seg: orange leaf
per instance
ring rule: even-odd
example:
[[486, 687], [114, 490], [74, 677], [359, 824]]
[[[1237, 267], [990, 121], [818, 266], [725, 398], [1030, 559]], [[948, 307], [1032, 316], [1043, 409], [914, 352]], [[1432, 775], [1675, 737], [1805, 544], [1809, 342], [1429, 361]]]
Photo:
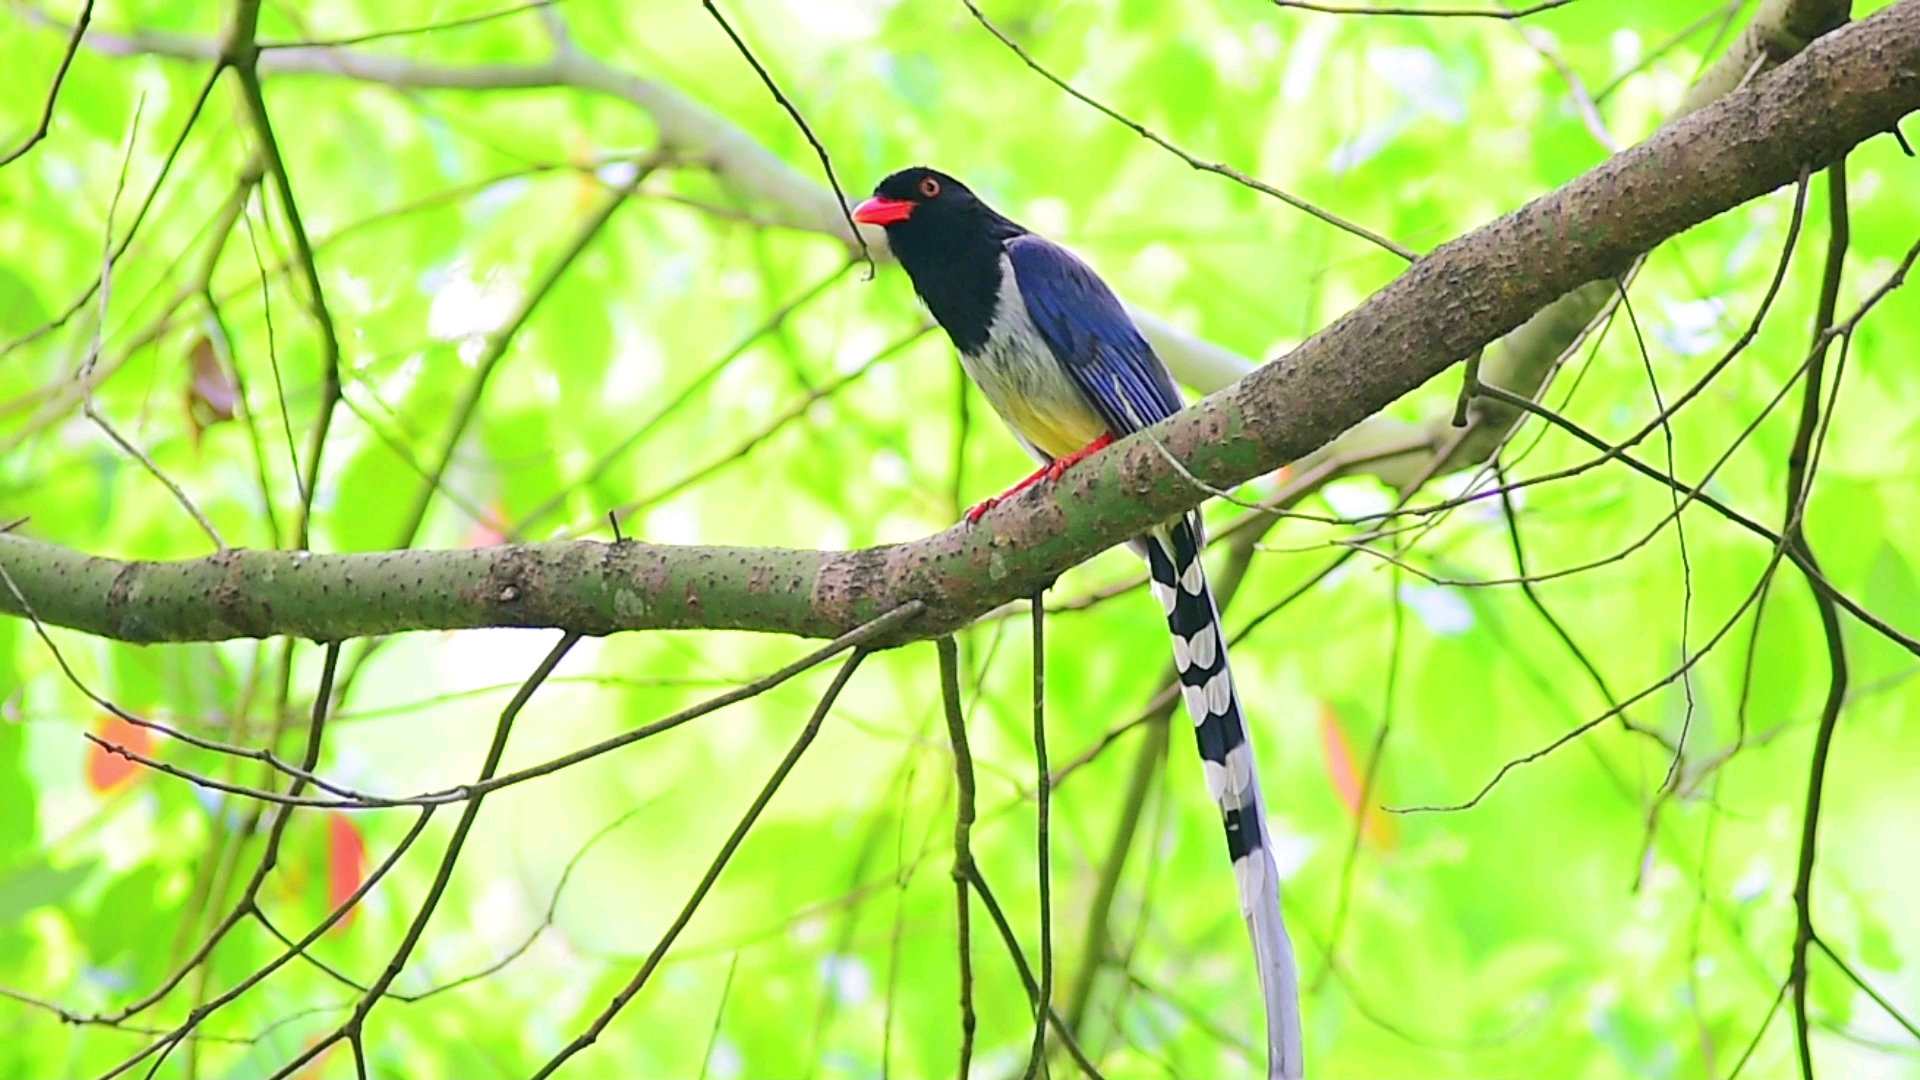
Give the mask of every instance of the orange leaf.
[[[328, 906], [330, 911], [346, 902], [364, 881], [366, 870], [366, 850], [363, 837], [350, 815], [336, 811], [328, 816]], [[342, 930], [350, 924], [358, 908], [348, 911], [332, 930]]]
[[[336, 1041], [330, 1043], [304, 1067], [296, 1074], [297, 1080], [318, 1080], [325, 1075], [326, 1066], [341, 1048], [342, 1042]], [[319, 1034], [307, 1037], [303, 1046], [303, 1050], [310, 1050], [321, 1040]]]
[[1338, 797], [1350, 816], [1362, 819], [1363, 836], [1378, 846], [1391, 848], [1396, 839], [1394, 822], [1375, 808], [1362, 805], [1363, 780], [1337, 711], [1330, 703], [1322, 701], [1319, 717], [1320, 733], [1330, 781]]
[[[87, 778], [90, 788], [104, 794], [135, 778], [144, 768], [140, 763], [106, 749], [99, 744], [90, 742], [87, 757]], [[154, 748], [153, 734], [150, 730], [109, 714], [100, 718], [95, 724], [94, 733], [100, 740], [150, 758]]]

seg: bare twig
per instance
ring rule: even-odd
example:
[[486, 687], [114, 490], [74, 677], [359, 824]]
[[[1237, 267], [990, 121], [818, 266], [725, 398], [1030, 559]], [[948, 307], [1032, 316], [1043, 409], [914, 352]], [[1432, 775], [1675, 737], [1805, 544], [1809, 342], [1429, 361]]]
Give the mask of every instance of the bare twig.
[[[1902, 632], [1837, 589], [1801, 552], [1789, 547], [1785, 554], [1814, 584], [1821, 593], [1831, 597], [1857, 619], [1883, 637], [1916, 656], [1920, 656], [1920, 641]], [[1486, 394], [1545, 418], [1612, 458], [1655, 481], [1667, 485], [1668, 479], [1664, 474], [1593, 435], [1577, 425], [1528, 399], [1488, 386], [1482, 389]], [[1694, 486], [1679, 484], [1678, 489], [1721, 515], [1724, 519], [1772, 543], [1779, 544], [1781, 538], [1772, 530]]]
[[592, 1044], [630, 1000], [642, 989], [697, 909], [782, 783], [814, 740], [842, 690], [868, 654], [865, 649], [856, 649], [830, 683], [805, 726], [740, 820], [677, 915], [636, 973], [582, 1033], [560, 1050], [534, 1074], [532, 1080], [541, 1080], [557, 1071], [566, 1061]]
[[1829, 947], [1825, 941], [1816, 935], [1813, 944], [1838, 967], [1856, 987], [1869, 996], [1892, 1019], [1917, 1040], [1920, 1040], [1920, 1026], [1906, 1016]]
[[[1846, 696], [1849, 674], [1844, 637], [1835, 600], [1830, 593], [1812, 586], [1827, 649], [1830, 672], [1827, 693], [1812, 751], [1793, 895], [1796, 923], [1790, 972], [1794, 1026], [1802, 1080], [1814, 1080], [1808, 1023], [1808, 950], [1815, 937], [1812, 907], [1812, 886], [1827, 761]], [[1823, 420], [1831, 421], [1833, 402], [1822, 413], [1821, 396], [1825, 365], [1850, 236], [1844, 158], [1827, 169], [1830, 218], [1827, 260], [1813, 331], [1812, 358], [1806, 381], [1799, 424], [1789, 453], [1785, 517], [1782, 530], [1786, 545], [1798, 550], [1810, 575], [1818, 572], [1818, 564], [1804, 530], [1804, 507], [1810, 497]], [[1841, 372], [1835, 371], [1831, 393], [1837, 398]]]
[[1561, 55], [1551, 36], [1544, 31], [1531, 27], [1521, 27], [1522, 37], [1560, 76], [1567, 85], [1577, 113], [1584, 127], [1600, 146], [1610, 154], [1618, 152], [1621, 147], [1598, 112], [1595, 100], [1577, 74]]
[[943, 702], [952, 749], [957, 786], [957, 802], [954, 833], [954, 852], [951, 874], [957, 893], [957, 921], [961, 1036], [957, 1077], [969, 1078], [977, 1021], [974, 1005], [969, 888], [971, 867], [970, 832], [976, 816], [974, 775], [960, 694], [957, 644], [950, 634], [936, 640]]
[[123, 436], [95, 407], [92, 394], [95, 366], [101, 354], [111, 298], [115, 253], [113, 241], [114, 220], [123, 192], [145, 102], [145, 94], [137, 98], [124, 142], [119, 169], [106, 215], [98, 293], [98, 324], [77, 378], [81, 388], [84, 413], [111, 441], [161, 483], [213, 541], [217, 550], [224, 551], [227, 546], [218, 531], [177, 482], [167, 475], [148, 454]]
[[702, 1056], [701, 1070], [699, 1076], [700, 1080], [705, 1080], [712, 1062], [714, 1051], [718, 1044], [726, 1005], [737, 968], [738, 950], [730, 959], [726, 977], [722, 987], [719, 1002], [715, 1010], [715, 1014], [706, 1049]]
[[[291, 806], [282, 805], [274, 816], [263, 853], [238, 901], [189, 959], [153, 991], [113, 1013], [88, 1018], [88, 1022], [117, 1023], [158, 1003], [191, 972], [207, 961], [220, 942], [243, 919], [257, 911], [259, 891], [276, 865], [285, 830], [291, 819]], [[157, 1052], [166, 1054], [216, 1010], [233, 1001], [296, 954], [289, 950], [214, 1000], [197, 1005], [183, 1024], [157, 1042], [150, 1044], [100, 1078], [108, 1080]], [[338, 643], [327, 644], [319, 686], [316, 691], [301, 769], [310, 774], [317, 764], [339, 655]], [[309, 944], [349, 910], [401, 855], [424, 826], [431, 811], [424, 811], [413, 832], [394, 852], [380, 874], [373, 875], [301, 945]], [[289, 788], [296, 796], [305, 782], [296, 777]]]
[[70, 66], [90, 23], [95, 0], [85, 0], [51, 81], [37, 125], [15, 148], [0, 156], [0, 167], [4, 167], [26, 154], [48, 134], [59, 93]]
[[487, 335], [486, 346], [473, 365], [473, 372], [451, 410], [451, 416], [426, 476], [402, 520], [396, 547], [408, 547], [416, 540], [432, 500], [441, 487], [456, 450], [476, 414], [490, 378], [520, 330], [570, 266], [658, 164], [657, 155], [636, 163], [634, 174], [625, 185], [607, 194], [596, 208], [576, 228], [573, 235], [500, 328]]
[[1373, 244], [1411, 263], [1418, 258], [1417, 253], [1384, 237], [1223, 163], [1207, 162], [1190, 154], [1173, 143], [1076, 88], [1040, 63], [1020, 44], [991, 21], [973, 0], [961, 0], [974, 18], [1028, 67], [1066, 93], [1177, 157], [1196, 170], [1213, 173], [1277, 199], [1332, 226]]
[[759, 61], [712, 0], [702, 0], [704, 7], [719, 25], [780, 106], [787, 112], [815, 152], [848, 228], [853, 235], [868, 266], [868, 278], [875, 272], [874, 261], [865, 236], [854, 221], [848, 200], [833, 169], [830, 155], [792, 101], [783, 93], [770, 73]]
[[[818, 386], [796, 399], [758, 429], [713, 459], [650, 493], [621, 504], [611, 511], [617, 521], [625, 521], [643, 509], [656, 505], [706, 479], [716, 472], [742, 460], [787, 425], [805, 416], [814, 404], [834, 395], [865, 376], [876, 366], [893, 358], [931, 331], [932, 323], [922, 323], [919, 327], [889, 344], [852, 369]], [[581, 528], [575, 527], [560, 532], [561, 537], [580, 535]]]
[[1404, 640], [1405, 602], [1401, 595], [1401, 577], [1397, 565], [1388, 576], [1389, 601], [1391, 606], [1388, 651], [1382, 696], [1380, 721], [1371, 740], [1359, 790], [1353, 804], [1353, 825], [1342, 861], [1334, 915], [1327, 932], [1325, 946], [1325, 966], [1311, 989], [1316, 994], [1330, 976], [1338, 970], [1339, 948], [1350, 909], [1353, 878], [1369, 816], [1374, 812], [1373, 799], [1386, 744], [1392, 728]]
[[528, 0], [522, 3], [496, 10], [413, 27], [378, 31], [338, 38], [310, 40], [260, 42], [258, 48], [263, 51], [294, 48], [337, 48], [468, 27], [502, 19], [530, 11], [553, 7], [562, 0]]
[[1025, 1080], [1032, 1080], [1040, 1071], [1045, 1058], [1045, 1037], [1048, 1016], [1052, 1012], [1053, 962], [1051, 915], [1051, 886], [1049, 829], [1050, 781], [1045, 732], [1045, 696], [1044, 593], [1035, 593], [1031, 603], [1032, 670], [1032, 725], [1036, 762], [1037, 880], [1038, 884], [1040, 975], [1035, 1011], [1032, 1048], [1024, 1074]]
[[[594, 483], [628, 452], [728, 369], [760, 339], [776, 331], [797, 311], [821, 295], [846, 272], [849, 263], [836, 268], [771, 312], [763, 322], [743, 335], [718, 359], [704, 369], [700, 374], [633, 428], [627, 436], [603, 450], [590, 467], [542, 503], [520, 517], [504, 534], [508, 540], [518, 540], [530, 535], [531, 527], [565, 505], [571, 493]], [[610, 512], [614, 526], [618, 528], [618, 514]]]
[[[1647, 379], [1655, 409], [1661, 419], [1668, 494], [1681, 575], [1679, 643], [1682, 666], [1689, 669], [1680, 679], [1685, 704], [1680, 731], [1661, 788], [1666, 789], [1677, 783], [1685, 758], [1685, 751], [1697, 705], [1690, 665], [1687, 664], [1694, 598], [1693, 569], [1686, 538], [1683, 504], [1677, 482], [1677, 441], [1660, 390], [1656, 372], [1638, 320], [1626, 290], [1621, 288], [1622, 302]], [[1807, 179], [1804, 172], [1798, 190], [1803, 195]]]
[[1763, 1038], [1786, 995], [1790, 983], [1783, 981], [1780, 985], [1769, 1008], [1745, 1049], [1728, 1075], [1728, 1080], [1737, 1080], [1740, 1074]]
[[1571, 4], [1575, 0], [1543, 0], [1522, 8], [1432, 8], [1327, 4], [1306, 0], [1269, 0], [1275, 7], [1327, 14], [1442, 18], [1446, 17], [1509, 20], [1521, 19]]
[[220, 53], [221, 64], [235, 70], [254, 132], [259, 140], [261, 158], [273, 183], [293, 247], [296, 264], [305, 288], [308, 309], [319, 335], [321, 374], [321, 398], [308, 439], [306, 468], [302, 476], [301, 504], [295, 519], [292, 542], [301, 551], [309, 548], [312, 509], [321, 463], [335, 408], [341, 394], [339, 339], [320, 279], [312, 245], [302, 220], [289, 175], [268, 114], [258, 70], [259, 49], [254, 37], [261, 0], [240, 0]]
[[[1038, 987], [1034, 975], [1009, 921], [975, 862], [970, 862], [967, 869], [971, 883], [994, 924], [1021, 978], [1030, 1002], [1039, 1003]], [[1049, 1007], [1046, 1012], [1056, 1036], [1083, 1073], [1093, 1080], [1104, 1080], [1096, 1065], [1085, 1053], [1057, 1010]]]
[[[362, 1036], [365, 1020], [406, 965], [445, 892], [484, 799], [477, 794], [467, 802], [449, 840], [437, 870], [402, 939], [379, 976], [357, 1002], [350, 1017], [331, 1033], [311, 1042], [305, 1050], [271, 1074], [271, 1080], [284, 1080], [341, 1039], [356, 1044]], [[539, 687], [580, 638], [580, 634], [564, 633], [502, 711], [479, 775], [481, 783], [495, 777], [515, 720]]]

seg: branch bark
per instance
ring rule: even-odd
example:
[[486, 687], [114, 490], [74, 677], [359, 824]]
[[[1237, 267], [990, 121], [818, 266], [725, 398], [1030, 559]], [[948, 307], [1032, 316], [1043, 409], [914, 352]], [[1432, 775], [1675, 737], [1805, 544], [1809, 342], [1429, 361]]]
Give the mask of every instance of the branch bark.
[[749, 629], [828, 638], [912, 599], [925, 602], [926, 611], [899, 639], [939, 636], [1014, 597], [1029, 595], [1063, 570], [1203, 500], [1186, 473], [1213, 487], [1227, 487], [1302, 457], [1586, 282], [1611, 278], [1656, 243], [1837, 159], [1920, 106], [1920, 0], [1904, 0], [1816, 41], [1796, 58], [1538, 200], [1440, 248], [1301, 347], [1170, 419], [991, 512], [974, 529], [958, 528], [914, 542], [851, 552], [655, 546], [631, 542], [524, 545], [465, 551], [344, 555], [232, 551], [185, 563], [123, 562], [89, 556], [17, 536], [0, 536], [0, 610], [127, 641], [177, 641], [285, 634], [328, 640], [351, 635], [495, 625], [556, 627], [592, 634], [651, 628]]

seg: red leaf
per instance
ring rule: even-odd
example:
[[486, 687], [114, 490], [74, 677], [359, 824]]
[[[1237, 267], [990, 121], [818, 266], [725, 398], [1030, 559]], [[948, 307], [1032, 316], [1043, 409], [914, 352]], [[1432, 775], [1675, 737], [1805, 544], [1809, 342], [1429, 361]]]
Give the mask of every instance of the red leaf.
[[[330, 911], [345, 903], [364, 882], [366, 870], [366, 849], [363, 837], [350, 815], [336, 811], [328, 816], [328, 906]], [[332, 929], [337, 931], [348, 927], [358, 908], [349, 910]]]
[[[145, 768], [140, 763], [106, 749], [99, 744], [90, 742], [87, 757], [87, 778], [90, 788], [104, 794], [135, 778]], [[153, 735], [150, 730], [109, 714], [100, 718], [94, 726], [94, 735], [110, 744], [144, 756], [151, 757], [154, 747]]]
[[186, 395], [187, 412], [196, 447], [205, 428], [234, 419], [238, 399], [238, 385], [221, 363], [211, 339], [203, 334], [196, 339], [190, 350], [190, 377]]
[[464, 539], [464, 546], [471, 548], [480, 548], [500, 545], [506, 543], [505, 526], [505, 511], [497, 499], [486, 508], [484, 517], [471, 524]]

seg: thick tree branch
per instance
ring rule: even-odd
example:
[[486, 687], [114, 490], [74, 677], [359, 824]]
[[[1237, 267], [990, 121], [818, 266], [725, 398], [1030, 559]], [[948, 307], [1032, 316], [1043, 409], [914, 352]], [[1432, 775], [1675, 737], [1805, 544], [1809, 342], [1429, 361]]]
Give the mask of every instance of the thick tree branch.
[[926, 603], [926, 612], [902, 637], [936, 636], [1037, 587], [1080, 561], [1200, 501], [1205, 493], [1182, 475], [1225, 488], [1309, 453], [1586, 281], [1613, 277], [1662, 240], [1828, 164], [1920, 106], [1920, 0], [1905, 0], [1816, 41], [1803, 54], [1556, 191], [1439, 249], [1297, 350], [1068, 473], [1059, 485], [1036, 487], [990, 513], [980, 524], [905, 544], [841, 553], [586, 543], [338, 556], [232, 551], [189, 563], [120, 562], [87, 556], [15, 536], [0, 536], [0, 563], [20, 590], [0, 590], [0, 610], [135, 642], [289, 634], [322, 639], [414, 629], [536, 624], [592, 633], [674, 627], [747, 629], [830, 637], [912, 599]]

